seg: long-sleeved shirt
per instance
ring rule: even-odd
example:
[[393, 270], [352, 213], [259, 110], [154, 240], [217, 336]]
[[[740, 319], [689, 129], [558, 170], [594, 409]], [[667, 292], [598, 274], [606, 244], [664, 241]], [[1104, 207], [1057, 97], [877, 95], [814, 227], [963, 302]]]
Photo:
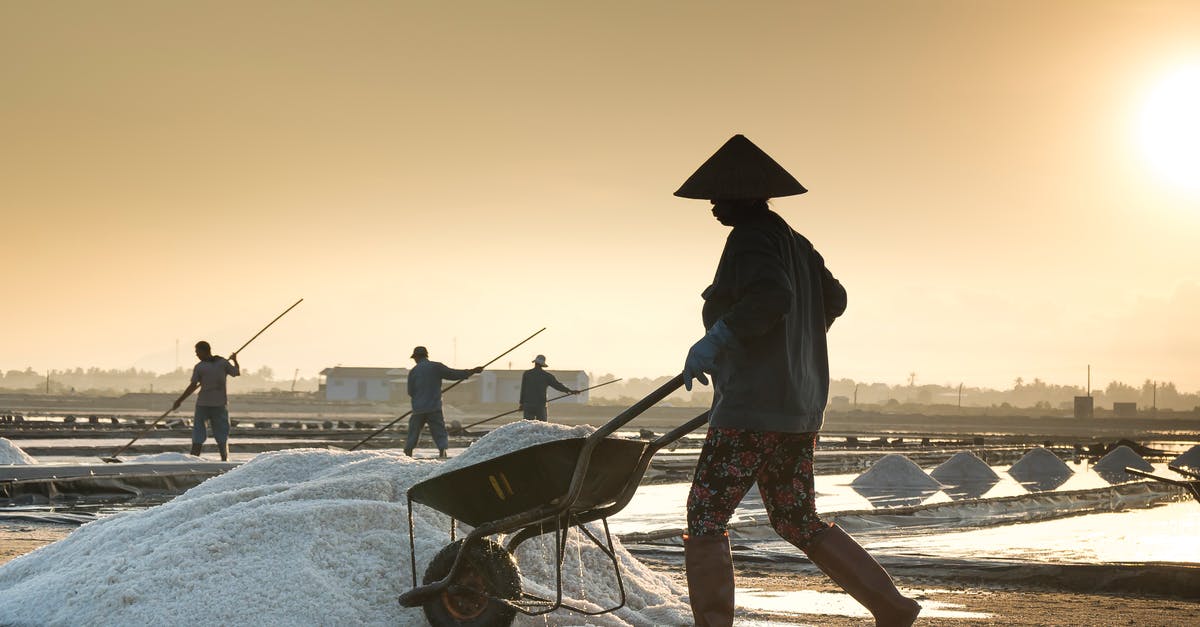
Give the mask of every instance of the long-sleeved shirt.
[[823, 259], [808, 240], [791, 228], [781, 216], [769, 210], [757, 217], [734, 227], [728, 237], [712, 283], [704, 292], [703, 321], [706, 329], [722, 319], [737, 341], [718, 355], [714, 377], [714, 402], [710, 420], [712, 426], [795, 433], [819, 431], [830, 387], [826, 331], [846, 307], [846, 291], [825, 266]]
[[564, 393], [568, 393], [572, 391], [556, 379], [552, 374], [540, 367], [535, 367], [523, 372], [520, 393], [520, 406], [528, 408], [543, 406], [547, 405], [547, 386]]
[[227, 403], [226, 376], [240, 376], [240, 368], [224, 358], [214, 355], [211, 360], [201, 360], [194, 366], [191, 383], [200, 385], [200, 389], [197, 395], [196, 406], [213, 406], [224, 407]]
[[440, 362], [431, 361], [427, 359], [421, 359], [409, 372], [407, 383], [408, 394], [411, 398], [412, 412], [417, 413], [442, 409], [441, 386], [442, 380], [460, 380], [468, 378], [472, 374], [472, 370], [462, 370], [450, 368]]

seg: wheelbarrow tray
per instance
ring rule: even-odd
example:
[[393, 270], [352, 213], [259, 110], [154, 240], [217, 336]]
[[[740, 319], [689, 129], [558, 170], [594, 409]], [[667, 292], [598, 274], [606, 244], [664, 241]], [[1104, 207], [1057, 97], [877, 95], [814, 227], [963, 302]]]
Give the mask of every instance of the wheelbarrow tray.
[[[408, 492], [409, 498], [474, 527], [555, 503], [567, 495], [578, 460], [587, 438], [569, 438], [532, 446], [439, 475], [413, 485]], [[577, 511], [593, 509], [614, 502], [627, 487], [648, 444], [644, 441], [604, 437], [596, 446], [586, 472], [580, 494], [570, 509]]]

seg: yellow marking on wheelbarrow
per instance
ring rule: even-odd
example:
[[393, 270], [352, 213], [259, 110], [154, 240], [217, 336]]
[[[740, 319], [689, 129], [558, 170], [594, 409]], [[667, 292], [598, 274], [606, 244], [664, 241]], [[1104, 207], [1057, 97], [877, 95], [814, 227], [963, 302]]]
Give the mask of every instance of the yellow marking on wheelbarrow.
[[489, 475], [488, 479], [497, 495], [502, 500], [506, 500], [505, 489], [509, 495], [515, 494], [514, 493], [506, 477], [503, 473], [500, 473], [500, 480], [503, 481], [505, 490], [502, 490], [500, 484], [497, 480], [495, 475]]

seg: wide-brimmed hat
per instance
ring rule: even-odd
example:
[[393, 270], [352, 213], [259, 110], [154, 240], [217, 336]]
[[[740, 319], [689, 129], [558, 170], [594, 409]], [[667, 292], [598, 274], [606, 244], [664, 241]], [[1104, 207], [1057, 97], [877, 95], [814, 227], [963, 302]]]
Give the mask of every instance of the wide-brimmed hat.
[[730, 139], [689, 177], [674, 195], [686, 198], [715, 200], [766, 199], [801, 194], [807, 191], [793, 176], [762, 150], [743, 135], [737, 134]]
[[535, 358], [532, 363], [544, 367], [547, 365], [546, 360], [546, 356], [539, 354]]
[[416, 346], [413, 350], [409, 358], [416, 358], [420, 357], [424, 358], [428, 358], [428, 351], [426, 347], [422, 346]]

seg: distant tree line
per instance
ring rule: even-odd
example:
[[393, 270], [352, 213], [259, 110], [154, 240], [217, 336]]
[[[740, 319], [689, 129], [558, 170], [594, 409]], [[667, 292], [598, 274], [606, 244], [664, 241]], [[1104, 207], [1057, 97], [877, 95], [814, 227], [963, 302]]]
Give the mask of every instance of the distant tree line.
[[[961, 387], [954, 385], [931, 385], [865, 383], [846, 378], [830, 381], [830, 410], [898, 408], [905, 406], [936, 406], [955, 409], [960, 405], [969, 408], [1024, 408], [1053, 413], [1072, 412], [1075, 397], [1088, 394], [1083, 386], [1057, 385], [1035, 378], [1030, 381], [1018, 377], [1011, 388], [1002, 390], [980, 387]], [[1111, 410], [1113, 402], [1134, 402], [1140, 410], [1200, 411], [1200, 392], [1181, 393], [1173, 382], [1155, 382], [1147, 379], [1138, 387], [1114, 380], [1103, 389], [1092, 389], [1094, 407]], [[592, 399], [628, 405], [670, 380], [670, 375], [656, 378], [629, 378], [590, 392]], [[712, 389], [708, 386], [694, 386], [690, 395], [682, 390], [663, 401], [679, 406], [706, 406], [712, 403]], [[593, 384], [615, 378], [612, 374], [595, 375], [588, 373]]]
[[[35, 392], [55, 394], [89, 394], [106, 395], [136, 392], [170, 392], [181, 391], [189, 384], [192, 368], [179, 368], [171, 372], [161, 373], [133, 368], [125, 369], [102, 369], [93, 367], [88, 369], [78, 368], [40, 372], [32, 369], [0, 371], [0, 389], [8, 391]], [[229, 386], [232, 392], [253, 392], [279, 390], [292, 390], [292, 379], [278, 380], [270, 367], [264, 366], [254, 370], [246, 370]], [[295, 379], [295, 391], [317, 391], [318, 382], [316, 377]]]
[[[865, 383], [846, 378], [830, 381], [830, 410], [864, 409], [925, 410], [932, 408], [995, 408], [999, 409], [1022, 408], [1050, 413], [1070, 413], [1075, 397], [1087, 394], [1082, 386], [1056, 385], [1035, 378], [1030, 381], [1018, 377], [1011, 388], [1002, 390], [954, 385]], [[165, 373], [135, 369], [102, 369], [93, 367], [40, 372], [32, 369], [0, 371], [0, 390], [60, 394], [85, 394], [108, 395], [135, 392], [175, 392], [187, 387], [192, 369], [181, 368]], [[1139, 387], [1114, 380], [1104, 388], [1092, 390], [1095, 408], [1111, 410], [1114, 402], [1135, 402], [1139, 410], [1200, 411], [1200, 392], [1184, 393], [1172, 382], [1157, 382], [1146, 379]], [[595, 402], [628, 405], [642, 398], [671, 379], [673, 375], [653, 378], [631, 377], [591, 391], [590, 396]], [[264, 366], [254, 370], [246, 370], [231, 386], [232, 392], [290, 391], [293, 385], [292, 379], [277, 379], [272, 368]], [[696, 385], [690, 393], [680, 389], [662, 402], [668, 405], [706, 407], [712, 403], [712, 387]], [[318, 388], [318, 377], [295, 379], [295, 392], [315, 392]], [[600, 374], [588, 373], [592, 386], [618, 377], [610, 373]]]

